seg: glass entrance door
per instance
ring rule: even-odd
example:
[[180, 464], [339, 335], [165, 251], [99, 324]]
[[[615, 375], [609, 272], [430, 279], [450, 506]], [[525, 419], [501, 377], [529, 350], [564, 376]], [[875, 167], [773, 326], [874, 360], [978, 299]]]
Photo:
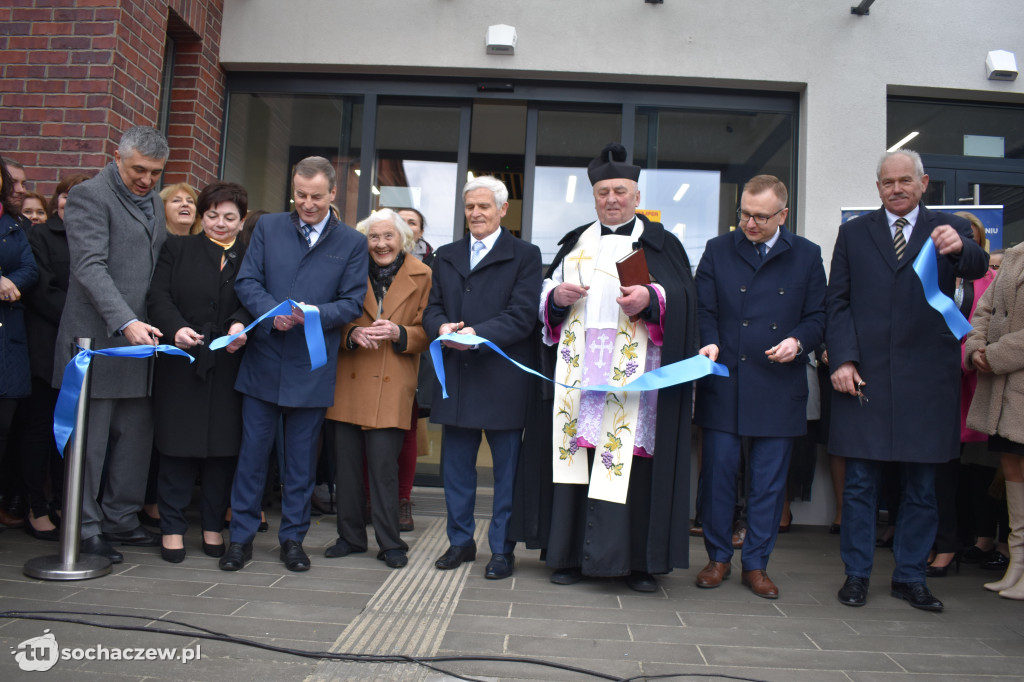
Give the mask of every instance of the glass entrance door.
[[924, 198], [925, 203], [931, 205], [960, 206], [967, 212], [971, 206], [1003, 206], [1003, 221], [999, 239], [993, 240], [993, 248], [1008, 248], [1024, 241], [1024, 172], [964, 169], [952, 169], [926, 165], [930, 180], [928, 190]]

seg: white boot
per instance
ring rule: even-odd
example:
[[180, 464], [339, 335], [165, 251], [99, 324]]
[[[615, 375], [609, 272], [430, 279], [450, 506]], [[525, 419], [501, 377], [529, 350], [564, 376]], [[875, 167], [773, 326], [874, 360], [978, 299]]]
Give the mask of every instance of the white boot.
[[[1024, 583], [1022, 579], [1024, 575], [1024, 482], [1015, 482], [1006, 480], [1006, 493], [1009, 521], [1011, 531], [1008, 539], [1010, 558], [1010, 563], [1001, 581], [984, 584], [984, 588], [1010, 598], [1024, 599]], [[1003, 595], [1004, 591], [1014, 593], [1011, 595]]]

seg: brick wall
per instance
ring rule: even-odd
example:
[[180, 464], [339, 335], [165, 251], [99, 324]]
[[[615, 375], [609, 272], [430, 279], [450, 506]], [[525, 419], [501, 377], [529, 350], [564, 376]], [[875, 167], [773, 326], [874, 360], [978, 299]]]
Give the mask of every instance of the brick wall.
[[176, 47], [168, 124], [171, 153], [165, 174], [165, 183], [185, 181], [200, 187], [217, 177], [224, 102], [225, 79], [217, 60], [221, 28], [223, 0], [0, 0], [0, 154], [23, 162], [33, 189], [49, 196], [59, 177], [77, 171], [95, 172], [110, 160], [122, 132], [132, 125], [158, 125], [161, 83], [167, 37], [173, 37]]

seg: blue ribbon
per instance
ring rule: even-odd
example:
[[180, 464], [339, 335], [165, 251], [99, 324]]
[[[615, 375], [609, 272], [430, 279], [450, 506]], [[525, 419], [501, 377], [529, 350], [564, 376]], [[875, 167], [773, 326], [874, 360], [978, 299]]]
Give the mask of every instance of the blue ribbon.
[[159, 353], [178, 355], [188, 358], [191, 364], [194, 360], [191, 355], [182, 350], [170, 345], [137, 345], [93, 350], [82, 349], [70, 360], [65, 369], [54, 415], [54, 425], [53, 429], [57, 447], [62, 457], [67, 443], [74, 428], [81, 389], [85, 375], [94, 355], [113, 357], [146, 358]]
[[941, 314], [949, 328], [957, 339], [962, 339], [972, 328], [970, 322], [965, 318], [952, 299], [940, 291], [938, 283], [937, 258], [934, 242], [929, 238], [924, 245], [913, 263], [913, 269], [917, 274], [923, 286], [926, 298], [930, 306]]
[[290, 315], [294, 307], [302, 310], [305, 316], [304, 327], [305, 338], [311, 364], [311, 371], [325, 365], [327, 361], [325, 341], [320, 319], [319, 311], [315, 307], [295, 302], [289, 298], [282, 302], [261, 316], [243, 330], [235, 334], [220, 337], [210, 342], [209, 347], [212, 352], [227, 346], [241, 335], [247, 333], [268, 317], [280, 315]]
[[468, 345], [485, 345], [525, 372], [536, 376], [568, 389], [574, 389], [603, 392], [650, 391], [682, 384], [710, 375], [729, 376], [729, 370], [723, 365], [713, 362], [705, 356], [699, 355], [645, 372], [623, 386], [609, 385], [571, 386], [555, 381], [511, 358], [496, 345], [485, 338], [470, 334], [447, 334], [440, 336], [431, 343], [429, 348], [434, 370], [442, 388], [443, 398], [448, 398], [445, 382], [445, 373], [442, 359], [441, 342], [446, 340]]

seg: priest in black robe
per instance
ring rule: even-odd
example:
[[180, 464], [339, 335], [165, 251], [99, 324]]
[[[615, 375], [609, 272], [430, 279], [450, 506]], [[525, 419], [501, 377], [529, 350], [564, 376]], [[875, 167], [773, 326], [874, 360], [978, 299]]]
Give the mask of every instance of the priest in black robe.
[[[556, 419], [565, 420], [556, 408], [556, 392], [551, 384], [536, 382], [538, 393], [528, 406], [528, 419], [517, 480], [511, 535], [531, 548], [543, 548], [542, 557], [553, 571], [552, 583], [569, 585], [588, 577], [623, 577], [630, 588], [645, 593], [658, 589], [653, 575], [688, 567], [688, 549], [692, 383], [677, 385], [644, 397], [631, 432], [637, 438], [629, 464], [628, 484], [622, 502], [596, 498], [589, 484], [553, 482], [560, 430], [575, 435], [576, 419], [556, 431]], [[626, 150], [619, 144], [609, 144], [588, 168], [600, 224], [586, 224], [568, 232], [559, 243], [560, 249], [547, 273], [539, 307], [537, 364], [548, 377], [555, 377], [572, 357], [563, 343], [555, 344], [551, 336], [583, 303], [590, 312], [595, 301], [576, 301], [599, 294], [591, 289], [582, 262], [588, 259], [578, 246], [588, 240], [605, 250], [607, 239], [627, 238], [626, 249], [643, 248], [652, 285], [604, 288], [604, 310], [617, 303], [624, 315], [641, 322], [650, 333], [655, 364], [648, 353], [647, 370], [694, 356], [699, 346], [696, 318], [696, 294], [689, 260], [681, 242], [661, 225], [637, 213], [639, 167], [626, 163]], [[599, 442], [572, 439], [562, 458], [573, 456], [593, 472], [615, 471], [602, 435]], [[587, 344], [577, 344], [582, 359]], [[635, 375], [635, 362], [625, 370]]]

